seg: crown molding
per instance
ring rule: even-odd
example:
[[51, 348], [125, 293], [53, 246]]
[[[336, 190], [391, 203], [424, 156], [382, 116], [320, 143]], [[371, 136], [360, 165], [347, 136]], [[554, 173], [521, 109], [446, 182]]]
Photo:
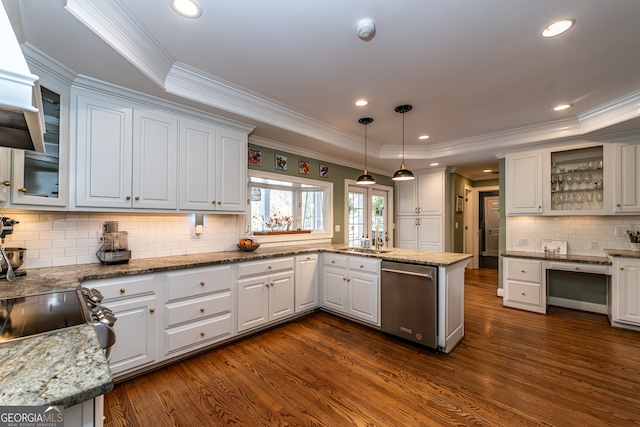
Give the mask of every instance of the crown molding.
[[162, 46], [135, 21], [131, 17], [116, 1], [66, 0], [65, 8], [71, 12], [79, 20], [157, 84], [162, 87], [166, 77], [174, 61]]
[[578, 119], [581, 125], [582, 133], [585, 134], [635, 118], [640, 117], [640, 90], [637, 90], [578, 115]]
[[38, 49], [30, 43], [26, 42], [20, 46], [30, 67], [36, 68], [39, 72], [43, 72], [69, 86], [72, 84], [76, 77], [76, 73], [53, 59]]

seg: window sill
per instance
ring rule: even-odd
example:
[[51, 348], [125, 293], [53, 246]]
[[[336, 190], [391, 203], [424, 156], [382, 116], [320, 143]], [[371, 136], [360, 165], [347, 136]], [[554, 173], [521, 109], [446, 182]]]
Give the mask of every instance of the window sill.
[[279, 235], [300, 234], [310, 234], [312, 230], [285, 230], [281, 231], [270, 231], [256, 232], [252, 233], [256, 236], [264, 236]]

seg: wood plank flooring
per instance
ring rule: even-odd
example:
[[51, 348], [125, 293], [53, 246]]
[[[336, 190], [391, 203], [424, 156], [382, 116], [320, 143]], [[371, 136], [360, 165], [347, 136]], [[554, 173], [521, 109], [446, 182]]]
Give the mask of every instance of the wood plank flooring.
[[502, 300], [496, 296], [496, 272], [476, 272], [467, 275], [465, 293], [466, 338], [451, 354], [437, 354], [397, 340], [374, 330], [326, 313], [318, 313], [120, 384], [105, 397], [106, 426], [353, 426], [429, 426], [433, 425], [482, 426], [623, 426], [640, 425], [640, 333], [611, 328], [605, 316], [553, 307], [547, 316], [502, 307]]

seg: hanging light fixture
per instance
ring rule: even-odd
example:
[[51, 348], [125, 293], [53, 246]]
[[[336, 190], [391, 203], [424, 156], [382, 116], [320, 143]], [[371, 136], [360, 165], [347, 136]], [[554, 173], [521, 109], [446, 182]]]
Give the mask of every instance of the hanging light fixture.
[[404, 122], [404, 114], [412, 109], [412, 105], [402, 105], [395, 108], [396, 113], [401, 113], [403, 118], [402, 123], [402, 130], [403, 128], [402, 137], [402, 163], [400, 169], [393, 174], [392, 180], [398, 181], [411, 180], [415, 178], [413, 173], [410, 170], [406, 169], [405, 163], [404, 152], [405, 127]]
[[370, 185], [375, 184], [374, 178], [368, 173], [367, 166], [367, 125], [373, 122], [373, 118], [362, 118], [358, 120], [360, 124], [365, 125], [365, 165], [363, 174], [356, 179], [356, 184], [363, 185]]

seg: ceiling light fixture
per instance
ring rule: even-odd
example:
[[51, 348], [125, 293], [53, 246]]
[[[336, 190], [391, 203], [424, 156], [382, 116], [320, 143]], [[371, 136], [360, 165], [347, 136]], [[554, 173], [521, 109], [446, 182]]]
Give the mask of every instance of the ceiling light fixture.
[[429, 139], [429, 135], [422, 135], [417, 138], [420, 140], [424, 140]]
[[491, 173], [492, 171], [492, 169], [484, 169], [483, 172], [486, 173]]
[[357, 121], [365, 126], [365, 165], [363, 174], [356, 179], [356, 184], [363, 185], [370, 185], [375, 184], [374, 178], [368, 173], [367, 166], [367, 125], [373, 122], [373, 118], [362, 118]]
[[556, 111], [562, 111], [567, 109], [573, 106], [571, 105], [573, 104], [562, 104], [557, 106], [556, 106], [551, 110]]
[[193, 19], [198, 17], [202, 15], [202, 10], [199, 4], [196, 0], [169, 0], [169, 2], [174, 11], [184, 17]]
[[373, 20], [368, 18], [360, 20], [357, 24], [357, 33], [359, 38], [366, 41], [372, 39], [375, 34], [375, 25]]
[[406, 112], [411, 111], [412, 107], [411, 105], [402, 105], [395, 108], [395, 111], [402, 114], [403, 119], [402, 120], [402, 163], [400, 169], [393, 174], [392, 180], [398, 181], [411, 180], [415, 178], [414, 174], [410, 170], [406, 169], [405, 163], [404, 152], [405, 128], [404, 118]]
[[431, 163], [430, 166], [439, 166], [439, 163], [437, 162], [433, 162], [435, 163]]
[[361, 107], [368, 105], [370, 103], [365, 99], [359, 99], [354, 102], [354, 103], [356, 106]]
[[563, 33], [570, 29], [575, 23], [575, 19], [564, 19], [555, 22], [546, 27], [541, 31], [541, 35], [546, 38], [553, 37]]

